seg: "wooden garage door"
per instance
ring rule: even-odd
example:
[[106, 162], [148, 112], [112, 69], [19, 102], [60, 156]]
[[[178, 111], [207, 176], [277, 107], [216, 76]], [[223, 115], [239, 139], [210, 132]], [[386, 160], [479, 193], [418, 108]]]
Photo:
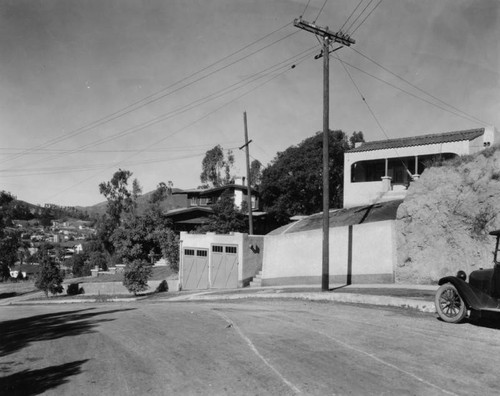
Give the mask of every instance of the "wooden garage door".
[[208, 265], [208, 250], [206, 249], [184, 248], [183, 267], [183, 284], [182, 286], [183, 290], [206, 289], [209, 287]]
[[211, 272], [210, 270], [211, 284], [211, 288], [237, 288], [238, 284], [238, 255], [237, 246], [229, 245], [212, 245], [211, 252]]

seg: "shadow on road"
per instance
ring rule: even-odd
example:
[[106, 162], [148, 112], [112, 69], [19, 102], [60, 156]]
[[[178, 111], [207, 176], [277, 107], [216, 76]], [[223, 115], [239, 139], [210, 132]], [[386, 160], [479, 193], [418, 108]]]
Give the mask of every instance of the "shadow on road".
[[94, 308], [87, 309], [59, 312], [33, 316], [19, 319], [0, 322], [0, 357], [13, 353], [27, 346], [33, 342], [56, 339], [69, 336], [74, 336], [92, 332], [94, 327], [99, 323], [115, 319], [91, 319], [97, 316], [132, 310], [132, 308], [92, 312]]
[[81, 366], [89, 360], [87, 359], [36, 370], [26, 370], [4, 377], [0, 378], [0, 394], [13, 396], [18, 395], [28, 396], [41, 394], [46, 391], [59, 386], [67, 382], [69, 377], [80, 374], [82, 370]]
[[19, 295], [18, 293], [14, 292], [3, 292], [5, 293], [0, 293], [0, 300], [2, 299], [15, 297]]

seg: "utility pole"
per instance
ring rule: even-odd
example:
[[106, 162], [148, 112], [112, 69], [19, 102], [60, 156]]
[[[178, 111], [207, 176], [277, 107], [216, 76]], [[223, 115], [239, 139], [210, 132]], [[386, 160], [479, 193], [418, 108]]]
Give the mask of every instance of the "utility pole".
[[247, 116], [247, 115], [245, 110], [244, 115], [244, 132], [245, 144], [239, 148], [240, 150], [245, 147], [246, 149], [246, 164], [247, 172], [246, 170], [247, 175], [246, 180], [247, 178], [247, 200], [248, 212], [249, 230], [249, 234], [252, 235], [253, 233], [253, 221], [252, 206], [251, 183], [250, 169], [249, 154], [249, 143], [252, 142], [248, 140]]
[[[335, 42], [348, 46], [356, 42], [348, 36], [340, 32], [336, 33], [330, 31], [328, 27], [320, 27], [299, 18], [294, 20], [294, 26], [300, 28], [323, 38], [323, 47], [322, 52], [323, 60], [323, 230], [322, 253], [322, 291], [329, 291], [329, 201], [330, 197], [329, 190], [329, 65], [330, 43]], [[316, 57], [317, 60], [321, 55]], [[335, 51], [342, 47], [338, 47]]]

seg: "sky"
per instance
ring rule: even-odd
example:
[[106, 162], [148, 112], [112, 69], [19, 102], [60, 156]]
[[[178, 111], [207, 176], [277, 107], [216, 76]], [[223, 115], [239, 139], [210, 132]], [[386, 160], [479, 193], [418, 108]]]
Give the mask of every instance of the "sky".
[[195, 0], [0, 0], [0, 188], [32, 204], [54, 203], [63, 206], [89, 206], [105, 200], [98, 189], [99, 182], [108, 181], [119, 168], [131, 171], [146, 193], [161, 183], [171, 181], [175, 188], [190, 189], [200, 185], [201, 163], [206, 152], [218, 144], [236, 155], [234, 174], [245, 175], [244, 131], [243, 112], [247, 113], [251, 160], [258, 159], [265, 167], [281, 152], [323, 129], [323, 61], [314, 59], [321, 49], [320, 39], [292, 25], [297, 17], [336, 32], [342, 29], [357, 42], [350, 47], [344, 47], [330, 55], [330, 129], [341, 129], [349, 135], [360, 130], [369, 141], [490, 126], [500, 127], [500, 0]]

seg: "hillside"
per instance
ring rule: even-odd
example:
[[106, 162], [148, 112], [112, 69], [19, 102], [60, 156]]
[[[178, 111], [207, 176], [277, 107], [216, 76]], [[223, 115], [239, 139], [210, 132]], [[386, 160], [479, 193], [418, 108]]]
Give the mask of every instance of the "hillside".
[[493, 147], [473, 156], [462, 157], [426, 169], [419, 180], [411, 184], [406, 198], [397, 213], [398, 243], [398, 267], [396, 271], [396, 282], [405, 283], [434, 283], [441, 277], [455, 274], [460, 268], [468, 273], [481, 267], [488, 268], [492, 267], [492, 255], [495, 239], [487, 234], [491, 231], [500, 228], [500, 148]]
[[[171, 195], [161, 203], [161, 206], [164, 211], [179, 208], [186, 207], [187, 203], [186, 201], [186, 197], [182, 195]], [[91, 216], [96, 215], [101, 216], [106, 212], [107, 200], [99, 203], [92, 206], [84, 207], [76, 207], [80, 210], [86, 212]], [[138, 197], [138, 212], [142, 213], [145, 209], [151, 196], [154, 192], [153, 190]], [[178, 189], [174, 189], [174, 191], [182, 191]]]

